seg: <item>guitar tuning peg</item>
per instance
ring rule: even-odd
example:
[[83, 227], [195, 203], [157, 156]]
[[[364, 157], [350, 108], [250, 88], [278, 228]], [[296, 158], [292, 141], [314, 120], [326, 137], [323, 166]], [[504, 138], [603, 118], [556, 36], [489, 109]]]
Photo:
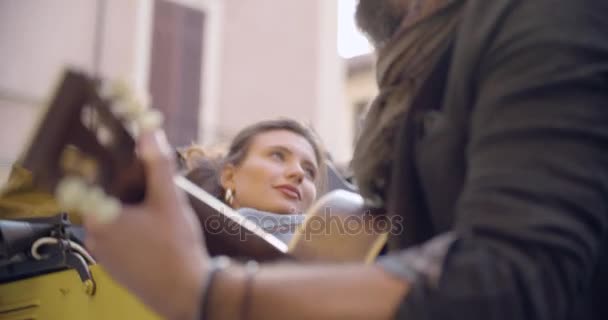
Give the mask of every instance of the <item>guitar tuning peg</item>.
[[127, 98], [131, 95], [131, 91], [130, 87], [126, 81], [122, 80], [114, 80], [112, 81], [104, 81], [100, 82], [98, 89], [99, 96], [105, 99], [114, 100], [119, 99], [123, 99]]
[[112, 81], [110, 85], [111, 96], [112, 97], [116, 99], [128, 99], [132, 94], [131, 86], [129, 86], [128, 82], [124, 80], [114, 80], [116, 81]]
[[100, 223], [106, 224], [111, 222], [115, 220], [119, 215], [121, 209], [121, 205], [119, 201], [115, 198], [110, 196], [105, 196], [103, 200], [97, 203], [95, 208], [94, 208], [97, 219]]
[[130, 120], [136, 120], [139, 116], [147, 111], [147, 104], [136, 98], [134, 98], [128, 103], [127, 116]]
[[130, 95], [115, 100], [112, 108], [112, 112], [119, 117], [123, 119], [135, 122], [145, 114], [149, 108], [151, 98], [149, 94], [142, 90], [133, 91]]
[[78, 208], [79, 212], [86, 214], [90, 213], [91, 211], [95, 211], [99, 204], [105, 200], [106, 196], [104, 191], [98, 186], [92, 187], [87, 187]]
[[120, 99], [115, 102], [112, 107], [112, 112], [119, 117], [124, 119], [131, 120], [136, 120], [139, 115], [143, 113], [146, 109], [145, 105], [136, 100], [132, 98], [127, 98], [125, 99]]
[[96, 216], [97, 220], [101, 223], [108, 223], [114, 220], [120, 212], [121, 206], [119, 201], [111, 196], [108, 196], [100, 187], [97, 186], [86, 189], [85, 195], [79, 204], [80, 206], [79, 211], [84, 214], [91, 214]]
[[150, 108], [151, 104], [151, 99], [152, 101], [151, 95], [148, 91], [141, 89], [137, 90], [135, 90], [134, 93], [133, 97], [136, 102], [141, 105], [141, 109], [146, 110]]
[[99, 222], [104, 223], [108, 223], [112, 221], [119, 215], [121, 208], [121, 204], [115, 197], [108, 196], [99, 186], [89, 187], [83, 178], [74, 176], [70, 176], [62, 179], [57, 186], [56, 191], [56, 198], [62, 208], [66, 210], [72, 210], [77, 211], [81, 214], [92, 214], [96, 216]]
[[136, 120], [138, 127], [138, 129], [142, 132], [148, 131], [152, 131], [161, 127], [164, 120], [162, 113], [157, 110], [150, 110], [141, 114]]
[[75, 202], [75, 208], [80, 214], [89, 215], [94, 215], [100, 223], [108, 224], [118, 217], [121, 209], [120, 201], [113, 197], [108, 195], [99, 187], [90, 187], [84, 186]]
[[55, 194], [58, 202], [61, 207], [67, 210], [79, 209], [81, 205], [82, 200], [85, 196], [87, 190], [87, 186], [83, 178], [76, 177], [66, 177], [61, 180], [57, 185]]

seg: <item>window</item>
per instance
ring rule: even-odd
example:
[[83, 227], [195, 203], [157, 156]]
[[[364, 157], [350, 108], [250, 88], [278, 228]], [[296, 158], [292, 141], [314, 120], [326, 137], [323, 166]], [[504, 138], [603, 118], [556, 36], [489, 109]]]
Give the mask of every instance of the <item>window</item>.
[[203, 59], [203, 46], [205, 15], [203, 11], [185, 6], [166, 0], [155, 0], [152, 45], [150, 64], [150, 88], [153, 106], [162, 111], [165, 116], [165, 128], [170, 142], [174, 145], [185, 145], [191, 143], [198, 136], [201, 81], [202, 81], [201, 66]]

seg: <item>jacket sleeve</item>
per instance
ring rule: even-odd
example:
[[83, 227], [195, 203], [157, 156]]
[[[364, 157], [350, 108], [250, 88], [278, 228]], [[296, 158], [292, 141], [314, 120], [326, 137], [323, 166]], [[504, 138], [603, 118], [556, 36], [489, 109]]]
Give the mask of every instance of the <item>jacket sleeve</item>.
[[469, 136], [466, 153], [467, 170], [464, 188], [454, 209], [456, 220], [453, 231], [435, 238], [420, 247], [397, 253], [378, 261], [386, 270], [409, 280], [412, 286], [395, 316], [399, 319], [571, 319], [582, 299], [580, 295], [589, 291], [594, 271], [602, 253], [602, 241], [606, 239], [608, 224], [608, 41], [608, 6], [604, 1], [586, 0], [570, 0], [513, 1], [492, 31], [493, 35], [478, 63], [474, 103], [469, 125]]

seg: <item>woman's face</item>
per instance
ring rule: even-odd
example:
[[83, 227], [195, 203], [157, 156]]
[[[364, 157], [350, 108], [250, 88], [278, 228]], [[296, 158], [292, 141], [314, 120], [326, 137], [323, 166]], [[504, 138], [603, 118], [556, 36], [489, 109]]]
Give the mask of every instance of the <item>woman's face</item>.
[[318, 173], [318, 166], [313, 147], [305, 138], [288, 130], [275, 130], [260, 133], [253, 137], [246, 155], [242, 162], [236, 166], [228, 165], [222, 170], [222, 186], [226, 189], [231, 189], [234, 193], [234, 199], [232, 206], [236, 208], [246, 207], [264, 211], [283, 214], [304, 212], [312, 203], [316, 196], [316, 181]]

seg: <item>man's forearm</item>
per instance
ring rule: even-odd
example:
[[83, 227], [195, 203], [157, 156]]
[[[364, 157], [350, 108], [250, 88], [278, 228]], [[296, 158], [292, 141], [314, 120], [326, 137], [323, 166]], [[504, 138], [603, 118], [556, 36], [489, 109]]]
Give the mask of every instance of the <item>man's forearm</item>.
[[212, 289], [209, 312], [212, 319], [238, 319], [242, 311], [245, 291], [247, 291], [249, 302], [248, 319], [391, 319], [399, 303], [408, 290], [408, 285], [402, 280], [392, 277], [377, 266], [343, 265], [324, 266], [312, 265], [273, 265], [263, 267], [255, 275], [250, 283], [249, 289], [245, 290], [246, 273], [242, 267], [229, 268], [219, 275], [216, 283]]

